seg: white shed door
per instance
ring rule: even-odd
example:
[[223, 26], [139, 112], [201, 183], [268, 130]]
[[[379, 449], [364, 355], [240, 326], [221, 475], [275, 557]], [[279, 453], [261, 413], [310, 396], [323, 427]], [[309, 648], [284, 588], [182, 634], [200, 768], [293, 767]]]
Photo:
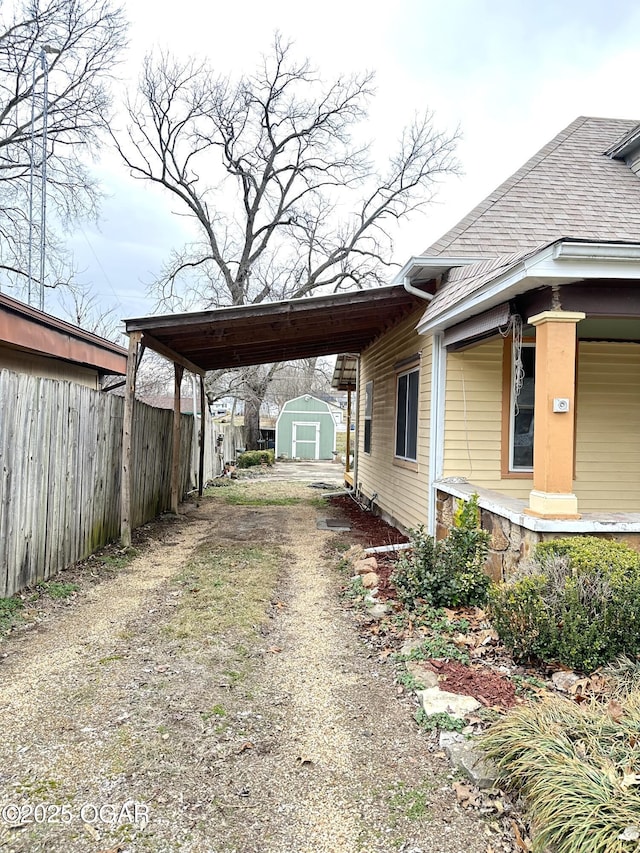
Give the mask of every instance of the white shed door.
[[319, 447], [320, 423], [298, 422], [293, 422], [293, 431], [292, 454], [294, 458], [307, 459], [319, 459]]

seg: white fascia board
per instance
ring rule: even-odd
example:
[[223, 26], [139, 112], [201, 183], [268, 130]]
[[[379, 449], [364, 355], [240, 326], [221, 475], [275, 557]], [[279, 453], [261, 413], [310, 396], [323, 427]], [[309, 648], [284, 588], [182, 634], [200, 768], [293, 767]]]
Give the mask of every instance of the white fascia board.
[[619, 263], [638, 263], [640, 259], [640, 244], [610, 243], [605, 244], [597, 243], [565, 241], [559, 243], [554, 246], [553, 258], [561, 260], [581, 260], [598, 261], [607, 260]]
[[432, 256], [412, 256], [404, 265], [391, 281], [392, 285], [404, 284], [406, 279], [411, 280], [414, 275], [418, 273], [434, 278], [441, 275], [445, 272], [452, 268], [473, 264], [487, 259], [482, 257]]
[[640, 244], [616, 244], [560, 242], [547, 247], [487, 282], [478, 289], [443, 313], [425, 322], [420, 321], [416, 328], [421, 335], [441, 331], [532, 289], [543, 286], [566, 284], [591, 279], [640, 279]]

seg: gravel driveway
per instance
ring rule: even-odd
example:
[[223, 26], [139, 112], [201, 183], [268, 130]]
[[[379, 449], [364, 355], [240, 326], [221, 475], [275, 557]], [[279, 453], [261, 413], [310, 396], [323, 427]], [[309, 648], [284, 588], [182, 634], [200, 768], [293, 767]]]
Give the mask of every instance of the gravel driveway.
[[[409, 853], [485, 853], [488, 845], [483, 820], [457, 806], [449, 766], [413, 721], [410, 700], [395, 690], [393, 665], [369, 658], [356, 633], [353, 614], [342, 607], [331, 534], [316, 529], [317, 510], [305, 485], [247, 483], [246, 494], [274, 494], [280, 488], [301, 502], [288, 505], [231, 506], [221, 491], [173, 522], [158, 526], [135, 559], [115, 577], [82, 589], [68, 605], [57, 609], [34, 630], [19, 632], [0, 646], [0, 804], [0, 849], [26, 853], [138, 853], [144, 851], [203, 853]], [[220, 563], [253, 541], [279, 558], [267, 595], [256, 593], [263, 616], [249, 627], [208, 628], [198, 639], [180, 626], [198, 624], [205, 612], [196, 610], [206, 582], [213, 591], [223, 581], [184, 567], [209, 548]], [[236, 599], [242, 599], [245, 577], [238, 561]]]

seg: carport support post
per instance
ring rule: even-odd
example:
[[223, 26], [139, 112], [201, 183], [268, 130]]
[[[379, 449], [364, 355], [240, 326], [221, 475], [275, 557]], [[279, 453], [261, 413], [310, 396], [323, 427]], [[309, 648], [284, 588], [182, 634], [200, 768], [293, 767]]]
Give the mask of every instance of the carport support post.
[[204, 378], [200, 375], [200, 434], [199, 457], [198, 488], [198, 494], [202, 497], [203, 491], [204, 467], [205, 445], [205, 418], [207, 410], [205, 402], [205, 397]]
[[351, 424], [351, 391], [347, 390], [347, 423], [346, 446], [346, 455], [345, 474], [350, 472], [351, 430], [350, 431]]
[[172, 461], [171, 484], [171, 510], [174, 514], [178, 514], [178, 508], [180, 496], [180, 461], [181, 439], [181, 387], [184, 370], [183, 366], [174, 362], [174, 400], [173, 423]]
[[138, 362], [138, 349], [143, 333], [134, 331], [129, 334], [129, 348], [125, 388], [123, 423], [122, 454], [121, 483], [121, 542], [124, 548], [131, 547], [131, 479], [132, 435], [136, 377]]

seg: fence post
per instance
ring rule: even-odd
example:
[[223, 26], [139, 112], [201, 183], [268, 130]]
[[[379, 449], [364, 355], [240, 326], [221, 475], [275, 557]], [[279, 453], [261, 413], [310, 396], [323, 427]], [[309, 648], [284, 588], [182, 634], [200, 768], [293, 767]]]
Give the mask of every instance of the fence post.
[[174, 514], [178, 514], [178, 508], [180, 497], [180, 461], [181, 411], [181, 386], [184, 370], [182, 365], [174, 363], [174, 396], [173, 429], [172, 464], [171, 489], [171, 509]]
[[142, 332], [131, 332], [129, 336], [129, 352], [128, 356], [124, 403], [122, 449], [121, 498], [121, 542], [124, 547], [130, 547], [131, 543], [131, 446], [136, 376], [138, 364], [138, 347], [142, 337]]

